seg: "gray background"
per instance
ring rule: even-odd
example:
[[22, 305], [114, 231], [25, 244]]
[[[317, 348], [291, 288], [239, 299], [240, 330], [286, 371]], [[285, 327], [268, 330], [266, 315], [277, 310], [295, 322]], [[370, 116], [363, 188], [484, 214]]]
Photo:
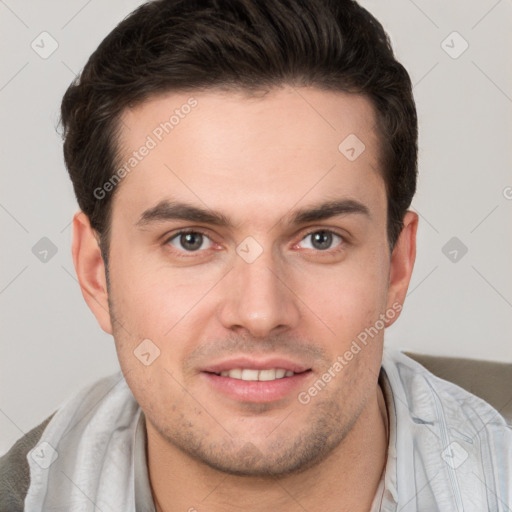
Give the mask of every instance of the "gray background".
[[[512, 67], [510, 62], [512, 6], [511, 0], [459, 2], [408, 0], [368, 0], [360, 3], [376, 15], [389, 33], [396, 52], [412, 77], [420, 122], [419, 190], [412, 206], [420, 215], [417, 262], [401, 320], [386, 333], [386, 345], [427, 353], [512, 362], [511, 328], [512, 320], [512, 155]], [[102, 332], [83, 300], [71, 260], [71, 219], [77, 208], [72, 188], [63, 164], [61, 142], [56, 130], [60, 101], [67, 86], [103, 38], [139, 1], [108, 0], [27, 2], [11, 0], [0, 0], [1, 68], [0, 82], [1, 126], [1, 165], [0, 214], [2, 241], [0, 272], [0, 306], [2, 326], [0, 381], [0, 454], [7, 450], [14, 441], [44, 419], [65, 400], [87, 384], [119, 369], [112, 337]]]

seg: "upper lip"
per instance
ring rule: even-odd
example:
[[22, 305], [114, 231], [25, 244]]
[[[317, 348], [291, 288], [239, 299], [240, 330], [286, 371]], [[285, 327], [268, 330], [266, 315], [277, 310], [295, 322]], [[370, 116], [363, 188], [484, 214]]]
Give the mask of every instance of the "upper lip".
[[202, 372], [219, 373], [235, 369], [254, 369], [258, 370], [275, 369], [282, 369], [292, 371], [295, 373], [301, 373], [310, 369], [309, 367], [297, 362], [288, 359], [276, 357], [264, 359], [258, 359], [253, 357], [241, 356], [240, 357], [232, 358], [222, 361], [214, 363], [202, 368]]

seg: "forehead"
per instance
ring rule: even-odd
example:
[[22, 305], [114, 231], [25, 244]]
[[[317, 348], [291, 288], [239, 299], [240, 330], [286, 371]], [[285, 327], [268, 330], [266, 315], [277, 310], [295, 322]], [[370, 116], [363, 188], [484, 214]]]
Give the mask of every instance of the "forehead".
[[326, 197], [343, 196], [371, 202], [382, 197], [384, 185], [379, 168], [379, 145], [374, 108], [368, 99], [360, 95], [287, 86], [254, 96], [242, 92], [210, 91], [168, 94], [153, 98], [123, 113], [119, 143], [119, 167], [124, 166], [126, 171], [113, 202], [125, 209], [139, 212], [164, 198], [176, 198], [218, 210], [244, 208], [244, 213], [291, 207], [296, 203]]

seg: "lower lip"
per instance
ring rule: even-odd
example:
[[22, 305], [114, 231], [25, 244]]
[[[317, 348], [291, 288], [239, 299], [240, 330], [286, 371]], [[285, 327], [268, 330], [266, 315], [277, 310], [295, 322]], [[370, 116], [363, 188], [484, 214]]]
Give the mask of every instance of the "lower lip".
[[263, 403], [267, 403], [280, 400], [287, 397], [291, 393], [304, 385], [304, 381], [310, 376], [311, 371], [307, 371], [302, 373], [287, 377], [270, 381], [246, 381], [218, 375], [212, 373], [202, 372], [202, 374], [207, 380], [212, 387], [232, 399], [243, 402]]

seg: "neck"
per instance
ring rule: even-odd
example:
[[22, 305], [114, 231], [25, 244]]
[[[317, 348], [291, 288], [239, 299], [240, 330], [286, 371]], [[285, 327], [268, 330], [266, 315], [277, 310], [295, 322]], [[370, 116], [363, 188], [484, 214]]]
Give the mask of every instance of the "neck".
[[157, 512], [181, 512], [186, 511], [225, 512], [233, 510], [233, 503], [239, 511], [252, 511], [256, 509], [277, 509], [284, 512], [297, 510], [297, 506], [308, 511], [337, 512], [368, 512], [375, 495], [386, 463], [388, 440], [388, 420], [385, 402], [381, 388], [377, 386], [376, 394], [369, 402], [350, 431], [337, 448], [319, 464], [303, 472], [278, 478], [255, 478], [229, 475], [215, 470], [190, 458], [184, 453], [165, 442], [146, 419], [148, 438], [148, 468]]

